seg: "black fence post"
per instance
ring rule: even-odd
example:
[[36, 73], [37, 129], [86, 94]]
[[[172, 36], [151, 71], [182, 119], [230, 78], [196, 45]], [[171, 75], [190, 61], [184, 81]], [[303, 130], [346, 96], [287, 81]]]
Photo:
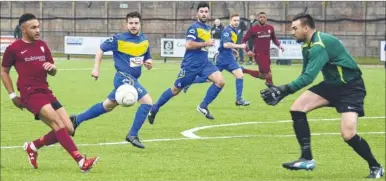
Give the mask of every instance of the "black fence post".
[[[70, 55], [68, 53], [67, 55], [67, 60], [71, 59], [70, 58]], [[68, 37], [70, 34], [70, 32], [67, 32]], [[63, 43], [66, 44], [66, 42]]]
[[[167, 59], [166, 55], [164, 58], [164, 63], [166, 63]], [[166, 32], [164, 35], [164, 38], [166, 38]], [[161, 41], [161, 43], [162, 43], [162, 42]], [[161, 49], [161, 51], [162, 51], [162, 50]]]

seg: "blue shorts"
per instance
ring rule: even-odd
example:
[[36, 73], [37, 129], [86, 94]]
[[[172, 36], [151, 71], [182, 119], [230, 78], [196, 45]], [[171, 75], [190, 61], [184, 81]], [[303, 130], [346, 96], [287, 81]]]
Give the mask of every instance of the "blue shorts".
[[201, 70], [192, 72], [193, 71], [187, 71], [182, 67], [177, 77], [177, 79], [174, 84], [175, 87], [181, 89], [187, 86], [191, 85], [197, 76], [202, 77], [207, 79], [211, 74], [219, 70], [218, 69], [213, 63], [212, 63], [208, 61], [207, 63]]
[[241, 67], [239, 65], [234, 58], [230, 58], [229, 60], [223, 60], [227, 57], [223, 57], [219, 56], [217, 61], [216, 64], [216, 65], [220, 72], [221, 71], [225, 70], [231, 73], [232, 73], [232, 71], [237, 69]]
[[145, 96], [147, 93], [146, 89], [139, 83], [137, 79], [128, 74], [120, 73], [122, 72], [117, 72], [114, 77], [114, 88], [108, 96], [107, 98], [110, 100], [115, 100], [115, 93], [119, 86], [120, 86], [125, 83], [127, 83], [134, 86], [136, 89], [138, 93], [138, 100]]

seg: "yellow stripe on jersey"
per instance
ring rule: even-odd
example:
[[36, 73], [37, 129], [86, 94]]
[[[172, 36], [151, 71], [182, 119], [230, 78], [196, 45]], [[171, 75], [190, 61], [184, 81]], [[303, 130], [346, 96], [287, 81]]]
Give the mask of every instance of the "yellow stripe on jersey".
[[337, 69], [338, 71], [342, 82], [346, 83], [344, 80], [343, 74], [343, 70], [341, 66], [337, 66]]
[[320, 32], [317, 32], [318, 40], [320, 41], [313, 43], [311, 43], [311, 47], [315, 45], [321, 45], [324, 49], [325, 47], [325, 46], [321, 39], [320, 34]]
[[200, 28], [195, 29], [197, 30], [198, 38], [199, 38], [206, 42], [209, 41], [209, 40], [211, 36], [210, 32], [211, 31]]
[[127, 42], [122, 40], [118, 40], [118, 50], [119, 52], [127, 54], [135, 57], [140, 56], [146, 53], [148, 49], [149, 45], [149, 44], [148, 40], [145, 40], [139, 43], [131, 42]]
[[231, 39], [233, 43], [237, 43], [237, 38], [238, 38], [236, 33], [233, 31], [231, 31]]

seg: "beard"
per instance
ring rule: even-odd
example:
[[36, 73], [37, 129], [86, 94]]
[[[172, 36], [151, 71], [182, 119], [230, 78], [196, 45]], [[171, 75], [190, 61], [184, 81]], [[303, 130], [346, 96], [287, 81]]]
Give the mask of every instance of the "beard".
[[200, 22], [205, 23], [206, 23], [207, 20], [205, 16], [205, 19], [198, 17], [200, 18], [198, 18]]

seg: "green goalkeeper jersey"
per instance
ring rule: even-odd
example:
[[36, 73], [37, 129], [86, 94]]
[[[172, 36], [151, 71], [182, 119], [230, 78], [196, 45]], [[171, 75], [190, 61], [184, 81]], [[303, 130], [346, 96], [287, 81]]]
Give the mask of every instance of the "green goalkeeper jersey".
[[312, 83], [317, 76], [321, 70], [323, 75], [324, 80], [327, 84], [338, 85], [342, 85], [354, 79], [361, 77], [361, 71], [351, 56], [344, 47], [342, 43], [335, 37], [329, 34], [317, 31], [316, 31], [311, 38], [311, 42], [305, 43], [302, 45], [303, 65], [303, 69], [301, 75], [295, 80], [288, 84], [289, 89], [293, 93]]

